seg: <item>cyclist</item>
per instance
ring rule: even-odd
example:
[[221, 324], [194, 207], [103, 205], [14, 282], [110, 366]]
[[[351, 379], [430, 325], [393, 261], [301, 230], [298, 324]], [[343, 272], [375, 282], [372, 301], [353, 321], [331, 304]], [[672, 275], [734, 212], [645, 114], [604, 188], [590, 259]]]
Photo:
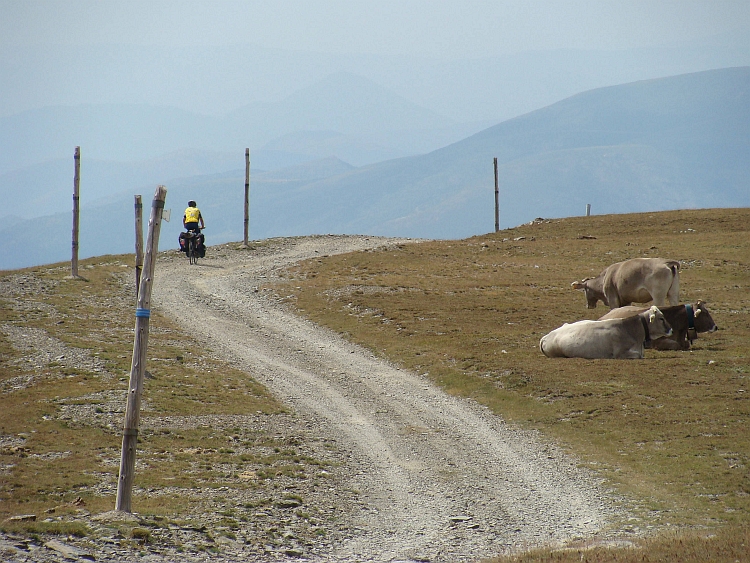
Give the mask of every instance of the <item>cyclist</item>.
[[199, 209], [197, 207], [195, 200], [190, 200], [183, 216], [183, 222], [184, 228], [188, 231], [200, 232], [198, 228], [203, 229], [205, 228], [204, 220]]
[[[205, 250], [204, 243], [204, 237], [200, 231], [205, 228], [205, 225], [203, 217], [194, 200], [190, 200], [183, 216], [183, 225], [186, 231], [191, 231], [197, 234], [198, 247], [200, 257], [204, 254]], [[181, 233], [179, 241], [180, 243], [180, 249], [183, 251], [187, 251], [187, 246], [184, 237], [185, 233]]]

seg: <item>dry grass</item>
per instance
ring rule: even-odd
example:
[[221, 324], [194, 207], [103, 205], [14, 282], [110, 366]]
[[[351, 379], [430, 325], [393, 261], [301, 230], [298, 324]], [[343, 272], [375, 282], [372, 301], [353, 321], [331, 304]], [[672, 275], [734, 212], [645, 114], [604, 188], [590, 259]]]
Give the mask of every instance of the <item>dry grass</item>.
[[516, 556], [495, 558], [490, 563], [657, 563], [688, 562], [735, 563], [747, 561], [750, 550], [750, 527], [729, 526], [714, 533], [698, 532], [666, 532], [656, 537], [643, 540], [631, 547], [616, 549], [599, 546], [585, 546], [554, 550], [536, 550]]
[[[378, 353], [429, 376], [449, 392], [475, 398], [509, 421], [536, 428], [566, 446], [638, 505], [640, 529], [666, 526], [744, 529], [750, 513], [750, 345], [750, 209], [720, 209], [573, 218], [540, 222], [467, 240], [430, 242], [403, 246], [396, 250], [365, 252], [310, 261], [292, 271], [287, 289], [296, 306], [317, 322], [330, 326]], [[538, 351], [539, 337], [565, 322], [601, 316], [606, 309], [586, 310], [584, 296], [570, 288], [571, 281], [598, 274], [609, 263], [640, 256], [676, 258], [682, 262], [681, 301], [705, 300], [721, 331], [700, 336], [691, 352], [649, 352], [643, 361], [548, 359]]]
[[[711, 529], [713, 534], [660, 534], [639, 550], [598, 548], [525, 554], [519, 561], [730, 561], [746, 559], [750, 508], [750, 448], [748, 382], [750, 371], [750, 209], [687, 211], [553, 220], [460, 241], [439, 241], [320, 259], [296, 269], [282, 295], [297, 295], [293, 302], [310, 317], [411, 369], [426, 373], [449, 392], [477, 398], [510, 422], [537, 428], [566, 447], [636, 503], [639, 530]], [[81, 506], [94, 513], [113, 509], [126, 388], [132, 350], [135, 298], [128, 267], [133, 257], [121, 256], [82, 261], [83, 280], [70, 280], [68, 267], [45, 267], [4, 274], [29, 276], [28, 289], [12, 296], [0, 292], [0, 324], [40, 329], [74, 350], [87, 350], [105, 369], [70, 367], [64, 358], [52, 358], [32, 386], [0, 397], [0, 522], [12, 514], [72, 514]], [[140, 513], [176, 517], [196, 507], [190, 491], [203, 488], [253, 489], [308, 478], [319, 464], [296, 439], [253, 430], [231, 418], [280, 414], [284, 409], [250, 379], [209, 357], [196, 340], [154, 313], [151, 320], [149, 372], [144, 399], [134, 506]], [[597, 273], [610, 263], [634, 256], [663, 256], [682, 260], [682, 300], [706, 300], [721, 332], [701, 336], [692, 352], [648, 352], [645, 361], [551, 360], [540, 354], [537, 341], [545, 333], [567, 321], [601, 316], [603, 308], [587, 312], [583, 296], [569, 288], [573, 280]], [[34, 352], [15, 349], [0, 330], [0, 384], [37, 371], [24, 360]], [[86, 528], [77, 523], [25, 522], [2, 525], [29, 533], [87, 534]], [[261, 494], [225, 516], [228, 528], [285, 493], [282, 487], [273, 494]], [[168, 422], [186, 415], [204, 415], [206, 423], [182, 428]]]
[[[135, 296], [131, 256], [111, 256], [81, 261], [81, 279], [71, 279], [67, 267], [41, 267], [0, 274], [0, 325], [40, 333], [58, 344], [54, 356], [36, 362], [37, 344], [26, 347], [11, 341], [6, 330], [0, 330], [0, 452], [0, 528], [28, 533], [64, 533], [75, 524], [86, 534], [85, 525], [62, 522], [44, 522], [82, 509], [96, 514], [114, 509], [125, 405], [133, 344]], [[199, 334], [189, 335], [155, 312], [150, 321], [148, 371], [143, 396], [133, 508], [140, 514], [200, 519], [200, 510], [212, 510], [200, 495], [200, 490], [249, 490], [259, 506], [280, 496], [285, 486], [310, 478], [324, 463], [310, 456], [294, 435], [282, 435], [249, 423], [270, 416], [286, 416], [286, 411], [258, 382], [211, 357], [198, 342]], [[36, 514], [35, 523], [5, 520], [19, 514]], [[26, 388], [12, 390], [10, 382], [35, 377]], [[85, 359], [81, 362], [67, 361], [74, 356]]]

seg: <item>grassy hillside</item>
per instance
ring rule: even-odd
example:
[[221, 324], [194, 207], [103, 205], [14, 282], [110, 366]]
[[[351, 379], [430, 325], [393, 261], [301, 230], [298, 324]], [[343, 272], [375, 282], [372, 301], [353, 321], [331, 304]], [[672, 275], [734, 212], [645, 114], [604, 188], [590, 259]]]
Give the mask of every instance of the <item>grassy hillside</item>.
[[[332, 455], [337, 447], [309, 434], [300, 421], [249, 375], [218, 361], [201, 343], [199, 334], [172, 324], [156, 312], [151, 316], [148, 357], [138, 444], [133, 509], [138, 518], [99, 521], [93, 517], [114, 509], [132, 351], [135, 301], [133, 255], [93, 258], [79, 263], [80, 280], [71, 278], [69, 264], [57, 265], [0, 273], [0, 541], [3, 532], [18, 534], [37, 549], [52, 536], [72, 537], [80, 549], [94, 549], [94, 540], [127, 552], [171, 553], [170, 560], [176, 560], [175, 552], [215, 552], [225, 543], [240, 540], [253, 551], [301, 549], [312, 537], [318, 545], [335, 540], [340, 529], [335, 522], [345, 510], [335, 498], [321, 506], [313, 497], [333, 487], [340, 468]], [[343, 503], [350, 504], [352, 492], [343, 490]]]
[[[397, 251], [336, 256], [309, 262], [291, 272], [288, 292], [294, 294], [294, 304], [316, 321], [336, 329], [381, 355], [427, 375], [450, 392], [475, 398], [512, 423], [537, 428], [550, 438], [560, 442], [636, 504], [639, 517], [633, 524], [633, 531], [659, 530], [674, 526], [743, 529], [750, 525], [750, 241], [750, 209], [715, 209], [547, 220], [470, 239], [405, 245]], [[720, 332], [700, 336], [690, 352], [649, 352], [643, 361], [550, 359], [543, 356], [537, 346], [541, 336], [565, 322], [602, 316], [606, 309], [586, 310], [584, 296], [569, 287], [572, 281], [597, 274], [610, 263], [638, 256], [676, 258], [682, 262], [681, 301], [706, 301]]]
[[[750, 533], [750, 347], [750, 209], [713, 209], [546, 220], [470, 239], [414, 243], [392, 250], [323, 257], [295, 268], [279, 291], [308, 316], [339, 331], [381, 355], [428, 376], [451, 393], [473, 397], [510, 422], [532, 428], [563, 445], [627, 499], [636, 515], [624, 534], [657, 534], [644, 551], [618, 550], [527, 554], [522, 561], [742, 561]], [[331, 460], [331, 444], [319, 444], [261, 386], [209, 355], [195, 338], [156, 314], [152, 315], [149, 359], [134, 506], [142, 515], [138, 524], [96, 524], [87, 516], [113, 508], [133, 325], [132, 256], [106, 256], [81, 262], [82, 280], [72, 280], [65, 264], [0, 273], [0, 530], [45, 537], [50, 534], [91, 537], [117, 535], [116, 543], [158, 551], [163, 548], [211, 551], [233, 536], [261, 549], [336, 534], [335, 516], [345, 508], [309, 501], [333, 486], [338, 468]], [[635, 256], [664, 256], [682, 261], [681, 294], [684, 301], [705, 300], [721, 331], [699, 337], [691, 352], [649, 352], [643, 361], [548, 359], [538, 351], [539, 337], [566, 321], [602, 316], [606, 309], [586, 310], [584, 296], [570, 288], [571, 281], [595, 274], [612, 262]], [[7, 517], [34, 514], [37, 521], [8, 521]], [[284, 537], [293, 525], [296, 540]]]

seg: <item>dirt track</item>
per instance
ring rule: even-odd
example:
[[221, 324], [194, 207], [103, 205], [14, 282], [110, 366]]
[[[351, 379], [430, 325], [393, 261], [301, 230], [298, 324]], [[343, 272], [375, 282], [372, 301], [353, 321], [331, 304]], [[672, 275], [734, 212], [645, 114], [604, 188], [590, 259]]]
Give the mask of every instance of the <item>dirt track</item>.
[[213, 247], [199, 265], [190, 268], [181, 256], [159, 261], [154, 286], [152, 307], [188, 326], [198, 319], [212, 351], [257, 378], [304, 420], [313, 433], [334, 438], [342, 449], [341, 462], [346, 464], [350, 489], [358, 490], [364, 508], [355, 515], [350, 538], [321, 559], [331, 561], [468, 561], [526, 547], [596, 537], [623, 514], [591, 475], [578, 469], [574, 461], [533, 434], [509, 427], [480, 406], [445, 394], [423, 377], [389, 364], [332, 333], [294, 315], [269, 292], [258, 288], [274, 280], [278, 271], [299, 260], [402, 242], [390, 239], [323, 236], [274, 240], [251, 251], [238, 251], [225, 247]]

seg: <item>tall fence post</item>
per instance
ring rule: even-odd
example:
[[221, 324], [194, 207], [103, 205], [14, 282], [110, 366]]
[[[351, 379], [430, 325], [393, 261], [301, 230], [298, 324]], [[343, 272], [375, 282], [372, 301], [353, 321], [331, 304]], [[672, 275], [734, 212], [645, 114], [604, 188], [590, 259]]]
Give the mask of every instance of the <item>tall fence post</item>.
[[73, 216], [72, 239], [71, 277], [78, 277], [79, 232], [79, 195], [80, 173], [80, 147], [76, 145], [74, 155], [74, 179], [73, 202]]
[[590, 216], [591, 208], [591, 204], [586, 204], [586, 215], [587, 217]]
[[135, 263], [136, 285], [136, 297], [139, 297], [141, 274], [143, 266], [143, 241], [142, 218], [142, 199], [141, 195], [135, 195], [135, 201], [134, 205], [135, 211]]
[[249, 224], [249, 186], [250, 164], [249, 148], [246, 148], [245, 155], [245, 180], [244, 203], [244, 233], [243, 244], [246, 248], [248, 246]]
[[162, 216], [167, 191], [165, 187], [159, 185], [154, 196], [148, 228], [147, 244], [143, 274], [141, 279], [136, 311], [135, 337], [122, 442], [121, 464], [118, 479], [116, 510], [131, 513], [131, 500], [135, 469], [135, 462], [141, 399], [147, 354], [152, 284]]
[[494, 193], [495, 195], [495, 232], [499, 232], [499, 197], [498, 174], [498, 164], [496, 156], [494, 159], [494, 167], [495, 189]]

